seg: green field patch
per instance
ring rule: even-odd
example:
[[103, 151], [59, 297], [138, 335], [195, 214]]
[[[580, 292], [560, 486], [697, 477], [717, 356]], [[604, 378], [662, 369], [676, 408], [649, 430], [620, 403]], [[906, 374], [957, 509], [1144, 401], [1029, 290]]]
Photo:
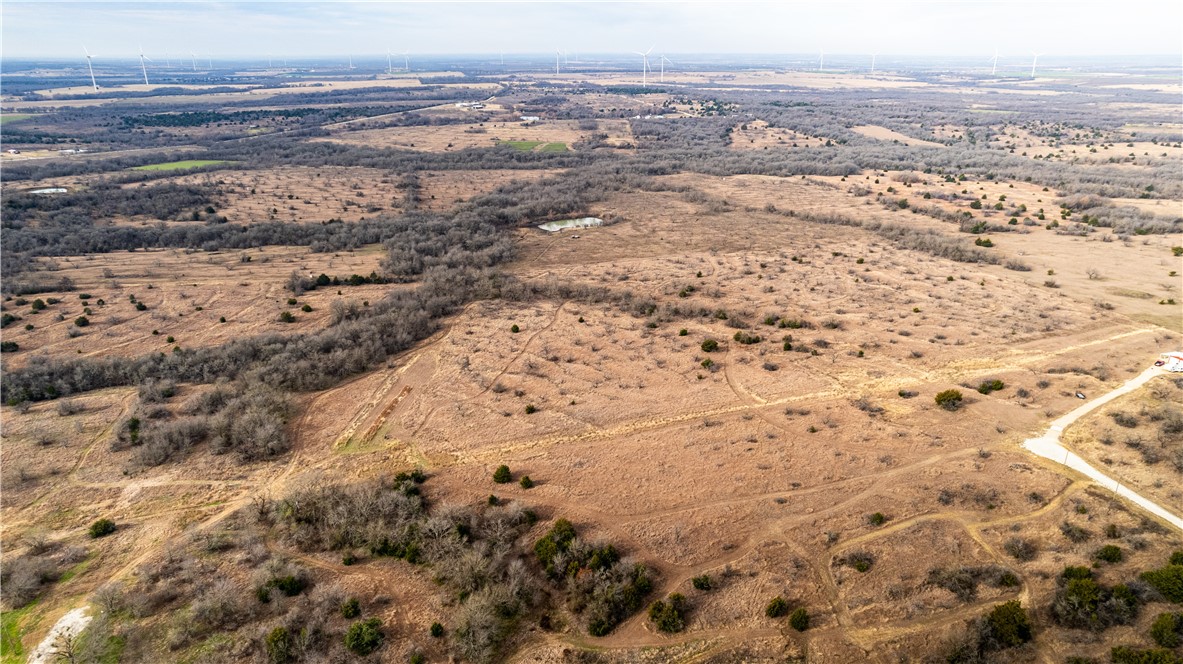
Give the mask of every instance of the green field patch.
[[170, 162], [133, 167], [131, 170], [152, 171], [183, 170], [227, 163], [230, 162], [223, 160], [182, 160], [180, 161]]
[[542, 141], [499, 141], [498, 145], [505, 145], [523, 151], [532, 151], [537, 147], [546, 143]]
[[543, 152], [564, 152], [568, 151], [568, 146], [564, 143], [547, 143], [538, 151]]
[[19, 609], [8, 611], [0, 612], [0, 661], [4, 664], [23, 664], [25, 652], [21, 640], [21, 636], [28, 628], [22, 628], [21, 623], [31, 611], [37, 602], [34, 602]]
[[0, 124], [5, 124], [28, 119], [34, 116], [31, 114], [2, 114], [0, 117]]

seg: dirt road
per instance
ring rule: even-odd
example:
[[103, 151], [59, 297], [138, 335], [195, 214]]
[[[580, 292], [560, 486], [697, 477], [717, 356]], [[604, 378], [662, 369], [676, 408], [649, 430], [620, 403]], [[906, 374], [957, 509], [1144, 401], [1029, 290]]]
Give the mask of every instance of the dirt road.
[[1064, 430], [1081, 417], [1099, 407], [1142, 386], [1154, 377], [1163, 373], [1158, 367], [1150, 367], [1143, 373], [1110, 392], [1086, 403], [1054, 421], [1044, 435], [1026, 440], [1022, 446], [1028, 451], [1066, 466], [1094, 480], [1098, 485], [1113, 491], [1117, 495], [1143, 508], [1183, 532], [1183, 519], [1163, 507], [1128, 488], [1091, 465], [1082, 458], [1060, 444], [1060, 437]]

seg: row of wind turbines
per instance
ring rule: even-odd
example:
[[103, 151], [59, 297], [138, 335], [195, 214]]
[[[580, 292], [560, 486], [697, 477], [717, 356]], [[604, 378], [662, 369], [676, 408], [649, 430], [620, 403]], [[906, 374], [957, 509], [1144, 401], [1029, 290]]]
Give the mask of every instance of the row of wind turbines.
[[[83, 45], [83, 48], [93, 89], [99, 91], [93, 68], [93, 60], [95, 56]], [[138, 56], [145, 85], [149, 85], [148, 73], [146, 63], [155, 61], [145, 55], [142, 46], [139, 46], [139, 56]], [[198, 56], [194, 53], [191, 53], [193, 71], [197, 71], [197, 60]], [[206, 56], [210, 70], [213, 68], [212, 60], [212, 56]], [[167, 66], [171, 68], [172, 64], [171, 59], [167, 59]]]
[[[386, 54], [387, 60], [386, 74], [392, 75], [397, 71], [410, 72], [409, 50], [398, 54], [388, 50]], [[644, 52], [636, 51], [632, 53], [642, 57], [642, 87], [648, 87], [648, 77], [653, 71], [649, 57], [656, 46], [652, 46]], [[93, 89], [97, 91], [99, 87], [94, 74], [93, 65], [94, 57], [83, 44], [84, 52]], [[155, 61], [145, 55], [141, 45], [138, 56], [141, 67], [141, 72], [145, 85], [149, 84], [148, 72], [146, 63]], [[561, 50], [555, 50], [555, 75], [560, 74], [561, 67], [569, 64], [568, 53]], [[664, 83], [665, 64], [675, 64], [662, 53], [658, 57], [659, 69], [659, 82]], [[999, 54], [997, 50], [989, 61], [991, 65], [991, 76], [997, 75]], [[1034, 78], [1038, 59], [1044, 53], [1033, 53], [1033, 58], [1029, 77]], [[817, 60], [817, 71], [823, 71], [825, 62], [825, 51], [820, 51]], [[870, 73], [876, 72], [877, 53], [870, 53]], [[196, 73], [198, 56], [190, 52], [192, 68]], [[400, 54], [404, 59], [403, 68], [396, 68], [396, 59]], [[347, 65], [349, 70], [355, 69], [351, 54]], [[273, 68], [273, 58], [268, 54], [268, 68]], [[206, 56], [210, 69], [213, 68], [212, 57]], [[501, 66], [505, 64], [503, 51], [500, 55]], [[172, 62], [169, 58], [166, 65], [171, 68]], [[284, 67], [288, 63], [284, 58]]]

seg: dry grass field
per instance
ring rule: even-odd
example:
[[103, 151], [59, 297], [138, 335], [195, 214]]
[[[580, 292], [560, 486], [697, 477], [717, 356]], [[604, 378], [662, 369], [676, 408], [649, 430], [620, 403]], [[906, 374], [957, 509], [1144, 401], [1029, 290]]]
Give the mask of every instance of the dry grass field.
[[580, 129], [576, 121], [547, 120], [527, 125], [514, 117], [489, 122], [460, 125], [405, 127], [361, 130], [337, 133], [327, 140], [349, 144], [377, 147], [390, 147], [433, 152], [456, 151], [473, 148], [491, 147], [506, 142], [517, 149], [536, 151], [548, 148], [561, 151], [560, 146], [571, 150], [574, 143], [587, 141], [593, 133], [606, 133], [608, 137], [605, 142], [618, 145], [631, 143], [631, 133], [627, 122], [619, 120], [599, 120], [595, 129], [587, 130]]
[[[398, 179], [374, 168], [327, 167], [282, 167], [263, 170], [231, 170], [175, 176], [164, 181], [182, 185], [190, 184], [212, 186], [221, 190], [224, 201], [218, 213], [230, 222], [245, 224], [264, 221], [323, 221], [331, 218], [349, 222], [406, 207], [405, 193], [398, 185]], [[138, 183], [122, 185], [128, 188], [145, 186]]]
[[[188, 222], [99, 214], [82, 232], [134, 247], [73, 255], [50, 236], [79, 228], [76, 209], [20, 217], [3, 231], [27, 244], [31, 274], [73, 282], [73, 290], [6, 294], [3, 370], [13, 376], [53, 362], [111, 363], [259, 339], [259, 356], [298, 334], [328, 357], [371, 343], [369, 320], [395, 328], [423, 314], [426, 331], [376, 360], [306, 365], [335, 378], [284, 391], [261, 359], [235, 377], [175, 385], [138, 376], [64, 398], [3, 404], [0, 522], [7, 587], [33, 585], [31, 602], [5, 604], [3, 664], [20, 662], [68, 610], [88, 606], [109, 655], [93, 661], [265, 662], [276, 628], [308, 637], [298, 661], [352, 661], [341, 636], [357, 620], [380, 619], [384, 645], [364, 661], [505, 661], [530, 663], [943, 661], [998, 604], [1019, 600], [1036, 626], [1029, 645], [989, 654], [1002, 662], [1106, 661], [1115, 643], [1149, 647], [1154, 616], [1179, 609], [1136, 579], [1183, 547], [1183, 536], [1098, 485], [1021, 447], [1056, 419], [1141, 373], [1161, 352], [1182, 347], [1180, 199], [1137, 197], [1121, 177], [1177, 166], [1179, 149], [1165, 144], [1052, 140], [998, 115], [987, 163], [1082, 161], [1061, 184], [974, 168], [846, 168], [862, 159], [886, 165], [910, 149], [949, 156], [978, 126], [847, 120], [837, 141], [807, 125], [739, 115], [762, 107], [757, 86], [789, 85], [819, 94], [948, 94], [966, 106], [993, 87], [1015, 98], [1069, 94], [1053, 79], [939, 86], [905, 75], [757, 70], [665, 72], [673, 92], [579, 91], [536, 124], [521, 125], [518, 110], [558, 91], [535, 83], [636, 86], [633, 73], [540, 75], [462, 84], [498, 93], [488, 121], [365, 128], [373, 119], [327, 125], [315, 135], [207, 148], [233, 164], [198, 174], [48, 167], [11, 186], [65, 186], [80, 194], [113, 180], [125, 191], [180, 185], [210, 192], [221, 218], [202, 230], [343, 220], [347, 230], [406, 213], [417, 231], [349, 251], [290, 246], [185, 250], [151, 233]], [[1162, 375], [1069, 426], [1061, 442], [1128, 487], [1183, 516], [1182, 381]], [[584, 566], [550, 581], [533, 547], [563, 517], [585, 542], [652, 570], [652, 589], [603, 636], [590, 635], [588, 600], [572, 590], [615, 568]], [[1066, 566], [1085, 566], [1106, 589], [1127, 582], [1139, 589], [1140, 613], [1100, 631], [1071, 628], [1058, 615]], [[299, 533], [335, 518], [369, 535], [387, 526], [367, 510], [423, 499], [423, 515], [406, 530], [426, 539], [423, 554], [348, 539], [313, 547]], [[1062, 208], [1098, 172], [1113, 180], [1104, 203], [1154, 214], [1155, 233], [1087, 224], [1092, 207]], [[368, 81], [307, 78], [268, 93], [360, 94], [373, 85], [400, 91], [418, 88], [420, 73]], [[202, 418], [210, 433], [155, 461], [135, 436]], [[381, 274], [400, 257], [409, 265], [389, 283], [329, 286], [294, 294], [288, 278]], [[480, 628], [481, 605], [507, 618], [484, 659], [457, 653]], [[646, 608], [678, 592], [688, 605], [680, 631], [661, 631]], [[282, 449], [261, 459], [228, 445], [243, 420]], [[538, 218], [600, 217], [605, 225], [550, 233], [535, 228]], [[659, 131], [620, 117], [657, 108], [686, 115]], [[293, 164], [259, 167], [237, 156], [252, 150], [291, 150]], [[367, 318], [387, 297], [430, 292], [390, 318]], [[765, 612], [775, 597], [808, 613], [808, 630]], [[734, 118], [690, 117], [735, 94]], [[503, 598], [502, 573], [528, 590], [520, 607]], [[512, 241], [512, 258], [485, 252], [490, 233]], [[86, 530], [101, 517], [115, 521], [115, 533], [91, 538]], [[437, 119], [471, 114], [447, 104], [421, 112]], [[964, 396], [954, 412], [935, 399], [949, 389]], [[581, 152], [547, 168], [554, 146]], [[332, 509], [306, 518], [318, 490]], [[347, 597], [358, 600], [360, 617], [341, 611]], [[1097, 556], [1105, 544], [1121, 549], [1114, 561]], [[579, 151], [588, 142], [631, 149]], [[422, 164], [395, 170], [410, 150]], [[427, 479], [393, 479], [418, 468]], [[513, 481], [493, 481], [502, 464]]]
[[[172, 352], [174, 348], [200, 348], [267, 332], [305, 332], [328, 325], [331, 302], [338, 299], [378, 301], [392, 286], [361, 285], [311, 291], [298, 297], [296, 305], [287, 302], [294, 295], [283, 287], [292, 272], [315, 276], [323, 273], [344, 278], [356, 273], [367, 275], [380, 267], [381, 247], [331, 254], [310, 252], [304, 247], [269, 247], [238, 251], [188, 252], [177, 250], [157, 250], [68, 257], [52, 260], [54, 276], [71, 278], [77, 289], [67, 292], [52, 292], [26, 297], [27, 305], [10, 309], [23, 319], [5, 331], [5, 339], [19, 343], [20, 353], [5, 357], [6, 370], [22, 366], [33, 356], [85, 357], [136, 356], [153, 352]], [[38, 312], [31, 309], [32, 300], [60, 300]], [[285, 310], [296, 317], [290, 324], [278, 320]], [[85, 327], [76, 326], [81, 315], [89, 321]], [[305, 304], [311, 307], [311, 312], [300, 311]]]
[[771, 127], [764, 121], [756, 121], [748, 123], [742, 123], [731, 133], [731, 149], [743, 150], [748, 149], [754, 150], [781, 149], [795, 147], [823, 147], [826, 139], [819, 137], [812, 137], [803, 135], [791, 130]]

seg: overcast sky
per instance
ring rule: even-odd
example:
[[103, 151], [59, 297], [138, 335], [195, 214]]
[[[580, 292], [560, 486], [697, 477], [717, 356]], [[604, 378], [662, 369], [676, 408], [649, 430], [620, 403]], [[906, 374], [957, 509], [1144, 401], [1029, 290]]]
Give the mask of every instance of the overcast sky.
[[149, 57], [194, 51], [216, 57], [249, 56], [383, 55], [388, 50], [427, 54], [460, 53], [553, 53], [557, 48], [576, 53], [624, 53], [656, 47], [654, 53], [860, 53], [981, 56], [988, 59], [996, 49], [1005, 57], [1028, 58], [1035, 51], [1048, 55], [1183, 55], [1183, 3], [1178, 0], [1066, 1], [1059, 0], [943, 1], [886, 0], [747, 2], [306, 2], [283, 1], [245, 2], [72, 2], [2, 0], [3, 57], [74, 58], [84, 45], [100, 58], [131, 57], [141, 43]]

